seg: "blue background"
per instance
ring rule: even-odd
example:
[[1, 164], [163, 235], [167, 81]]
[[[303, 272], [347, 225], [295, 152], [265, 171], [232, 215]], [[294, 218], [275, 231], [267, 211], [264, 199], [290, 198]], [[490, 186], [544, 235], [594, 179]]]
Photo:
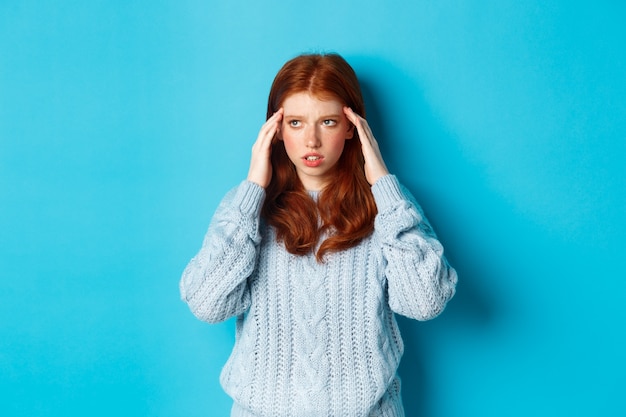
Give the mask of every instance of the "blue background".
[[626, 6], [616, 1], [326, 1], [191, 1], [1, 1], [0, 7], [0, 413], [4, 416], [227, 416], [231, 403], [218, 384], [218, 375], [235, 338], [233, 321], [211, 326], [197, 321], [179, 299], [177, 279], [200, 245], [211, 215], [224, 193], [246, 176], [251, 146], [264, 119], [266, 98], [273, 76], [286, 60], [302, 52], [338, 51], [353, 65], [363, 83], [369, 119], [390, 169], [418, 196], [461, 277], [457, 295], [441, 318], [425, 323], [401, 320], [407, 350], [401, 367], [407, 416], [425, 417], [512, 416], [625, 416], [623, 395], [626, 384], [625, 334], [626, 138]]

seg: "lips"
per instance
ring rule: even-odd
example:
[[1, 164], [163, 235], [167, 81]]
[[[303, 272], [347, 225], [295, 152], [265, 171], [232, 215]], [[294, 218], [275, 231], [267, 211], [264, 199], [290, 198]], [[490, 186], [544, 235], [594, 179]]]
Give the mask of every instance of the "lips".
[[314, 153], [309, 153], [302, 157], [303, 160], [305, 165], [309, 167], [316, 167], [320, 165], [324, 159], [322, 155]]

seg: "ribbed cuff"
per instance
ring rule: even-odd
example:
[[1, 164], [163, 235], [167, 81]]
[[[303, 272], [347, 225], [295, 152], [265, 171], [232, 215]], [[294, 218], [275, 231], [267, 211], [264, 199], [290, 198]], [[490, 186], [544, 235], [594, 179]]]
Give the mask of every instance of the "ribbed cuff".
[[233, 201], [234, 207], [238, 207], [242, 213], [248, 215], [259, 216], [265, 197], [265, 189], [256, 183], [246, 180], [244, 180], [238, 188]]
[[379, 211], [380, 212], [398, 202], [398, 201], [405, 200], [405, 198], [400, 188], [400, 184], [395, 176], [391, 174], [388, 174], [377, 180], [373, 185], [371, 189]]

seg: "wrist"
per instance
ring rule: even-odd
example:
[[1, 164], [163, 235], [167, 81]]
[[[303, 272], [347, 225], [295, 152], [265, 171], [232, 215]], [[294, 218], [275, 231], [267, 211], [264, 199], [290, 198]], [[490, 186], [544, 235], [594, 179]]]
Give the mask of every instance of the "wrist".
[[269, 180], [268, 182], [259, 180], [260, 179], [251, 176], [247, 176], [247, 181], [251, 182], [265, 189], [269, 184]]
[[377, 168], [379, 169], [374, 170], [368, 175], [367, 176], [368, 181], [372, 186], [380, 179], [388, 175], [389, 175], [389, 171], [384, 166], [382, 167]]
[[262, 188], [266, 188], [269, 184], [270, 180], [271, 177], [266, 173], [257, 172], [256, 170], [252, 169], [250, 169], [248, 173], [247, 180], [256, 184], [262, 187]]

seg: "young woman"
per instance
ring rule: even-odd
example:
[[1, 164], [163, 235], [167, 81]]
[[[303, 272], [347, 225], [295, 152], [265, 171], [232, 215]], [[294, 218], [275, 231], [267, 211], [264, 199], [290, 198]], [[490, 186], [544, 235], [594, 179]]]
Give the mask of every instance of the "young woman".
[[404, 348], [394, 313], [425, 321], [438, 315], [455, 292], [457, 276], [443, 256], [443, 249], [413, 197], [388, 172], [375, 139], [364, 117], [365, 109], [357, 78], [349, 64], [337, 54], [299, 56], [286, 63], [276, 76], [269, 95], [267, 118], [252, 149], [248, 178], [226, 195], [215, 213], [199, 253], [188, 263], [180, 283], [181, 296], [199, 319], [216, 323], [237, 315], [235, 347], [221, 374], [221, 384], [234, 401], [232, 416], [258, 417], [353, 416], [404, 416], [397, 371]]

